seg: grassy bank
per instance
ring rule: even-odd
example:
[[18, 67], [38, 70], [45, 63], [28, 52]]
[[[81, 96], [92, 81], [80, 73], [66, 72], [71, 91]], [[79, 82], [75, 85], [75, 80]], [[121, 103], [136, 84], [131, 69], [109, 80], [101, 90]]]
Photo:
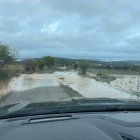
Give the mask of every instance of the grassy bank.
[[98, 73], [98, 75], [97, 73], [95, 77], [94, 75], [94, 79], [97, 81], [99, 81], [109, 83], [112, 81], [116, 80], [116, 77], [115, 76], [111, 76], [106, 74], [100, 73]]
[[6, 81], [10, 79], [15, 76], [18, 76], [18, 74], [13, 70], [5, 68], [0, 68], [0, 81]]
[[66, 93], [69, 93], [67, 94], [71, 97], [83, 97], [80, 93], [74, 90], [68, 86], [60, 84], [62, 85], [60, 85]]
[[102, 73], [106, 75], [140, 75], [140, 71], [130, 70], [122, 70], [108, 69], [99, 69], [93, 68], [95, 69], [89, 69], [88, 72], [98, 74], [98, 73]]

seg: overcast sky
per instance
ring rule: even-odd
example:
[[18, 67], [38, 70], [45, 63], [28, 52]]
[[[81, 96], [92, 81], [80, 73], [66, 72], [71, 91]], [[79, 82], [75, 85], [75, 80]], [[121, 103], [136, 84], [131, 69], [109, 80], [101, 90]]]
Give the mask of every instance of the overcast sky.
[[0, 41], [19, 51], [19, 57], [23, 58], [34, 57], [39, 57], [48, 55], [61, 57], [76, 58], [96, 59], [111, 60], [140, 60], [140, 0], [0, 0]]

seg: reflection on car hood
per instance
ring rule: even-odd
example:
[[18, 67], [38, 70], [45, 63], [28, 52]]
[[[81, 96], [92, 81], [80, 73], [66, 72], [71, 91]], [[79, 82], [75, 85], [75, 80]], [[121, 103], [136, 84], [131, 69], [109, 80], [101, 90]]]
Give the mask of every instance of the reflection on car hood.
[[133, 100], [123, 100], [107, 98], [83, 98], [80, 97], [76, 98], [70, 98], [66, 100], [56, 101], [43, 102], [31, 103], [27, 101], [22, 101], [11, 104], [8, 105], [0, 108], [0, 118], [3, 119], [1, 118], [19, 117], [31, 115], [48, 114], [58, 114], [74, 112], [82, 112], [108, 111], [139, 111], [140, 109], [140, 103], [137, 99], [137, 101]]

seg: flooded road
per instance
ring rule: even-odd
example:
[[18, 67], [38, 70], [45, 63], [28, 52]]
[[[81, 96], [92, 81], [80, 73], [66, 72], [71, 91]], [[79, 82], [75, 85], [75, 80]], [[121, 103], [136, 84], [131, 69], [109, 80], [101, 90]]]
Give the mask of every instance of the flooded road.
[[8, 89], [10, 91], [22, 91], [35, 88], [39, 87], [52, 86], [59, 86], [59, 84], [54, 78], [50, 78], [52, 77], [48, 74], [23, 74], [19, 77], [14, 78], [9, 82]]
[[60, 80], [60, 82], [62, 82], [64, 84], [68, 85], [72, 88], [77, 91], [85, 97], [98, 98], [99, 97], [116, 98], [126, 98], [133, 99], [137, 99], [139, 98], [135, 95], [130, 94], [126, 92], [119, 90], [113, 87], [106, 83], [99, 82], [93, 79], [86, 77], [79, 76], [77, 73], [69, 72], [68, 72], [64, 74], [60, 72], [60, 73], [55, 74], [60, 77], [62, 76], [64, 79], [65, 80]]
[[[50, 74], [23, 74], [19, 77], [14, 78], [6, 85], [2, 88], [0, 89], [0, 93], [3, 94], [10, 92], [15, 92], [24, 94], [25, 93], [20, 91], [25, 91], [40, 87], [59, 87], [59, 84], [62, 84], [67, 85], [80, 93], [82, 96], [87, 97], [100, 97], [119, 98], [131, 98], [135, 99], [138, 97], [128, 93], [118, 90], [105, 83], [102, 83], [90, 78], [86, 77], [79, 76], [76, 72], [73, 71], [69, 72], [57, 72]], [[56, 90], [55, 92], [57, 92]]]

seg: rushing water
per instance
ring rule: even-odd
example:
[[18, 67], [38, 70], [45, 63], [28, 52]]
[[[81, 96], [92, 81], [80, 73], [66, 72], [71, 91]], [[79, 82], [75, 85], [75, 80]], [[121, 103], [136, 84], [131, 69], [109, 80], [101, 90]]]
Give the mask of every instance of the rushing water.
[[137, 99], [138, 97], [134, 95], [127, 93], [112, 87], [106, 83], [99, 82], [93, 79], [86, 77], [79, 76], [79, 75], [73, 72], [68, 72], [64, 74], [63, 74], [61, 72], [56, 75], [62, 76], [60, 75], [62, 74], [65, 80], [61, 80], [62, 83], [68, 85], [72, 88], [79, 92], [80, 93], [85, 97], [93, 97], [93, 98], [97, 97], [101, 97], [118, 98], [130, 98]]
[[69, 86], [80, 93], [81, 94], [85, 97], [101, 97], [120, 98], [138, 98], [135, 96], [133, 96], [129, 94], [122, 91], [120, 91], [104, 83], [98, 82], [96, 80], [86, 77], [79, 76], [76, 72], [54, 72], [56, 73], [48, 74], [23, 74], [19, 77], [14, 78], [6, 85], [3, 86], [5, 87], [0, 89], [0, 93], [3, 94], [6, 92], [10, 92], [13, 91], [15, 92], [22, 91], [35, 88], [37, 87], [52, 86], [59, 86], [59, 83], [61, 83]]

